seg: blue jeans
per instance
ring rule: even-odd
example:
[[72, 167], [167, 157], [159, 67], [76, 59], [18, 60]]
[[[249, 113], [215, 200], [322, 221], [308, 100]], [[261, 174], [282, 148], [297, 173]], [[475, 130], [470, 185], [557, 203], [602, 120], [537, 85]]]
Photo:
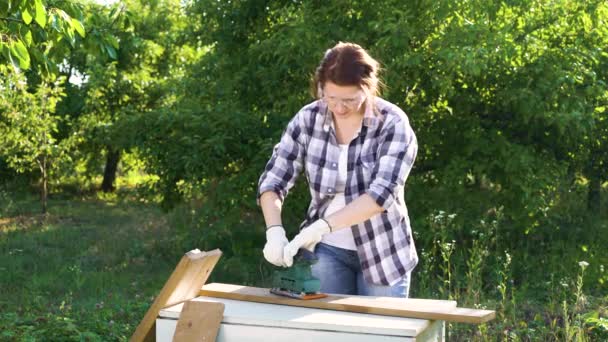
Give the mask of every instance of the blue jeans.
[[410, 280], [411, 272], [409, 272], [398, 282], [392, 286], [388, 286], [369, 284], [364, 280], [358, 256], [356, 251], [336, 247], [319, 242], [315, 248], [315, 253], [319, 261], [311, 267], [313, 276], [319, 279], [321, 283], [321, 292], [328, 293], [351, 295], [378, 296], [398, 297], [407, 298], [409, 294]]

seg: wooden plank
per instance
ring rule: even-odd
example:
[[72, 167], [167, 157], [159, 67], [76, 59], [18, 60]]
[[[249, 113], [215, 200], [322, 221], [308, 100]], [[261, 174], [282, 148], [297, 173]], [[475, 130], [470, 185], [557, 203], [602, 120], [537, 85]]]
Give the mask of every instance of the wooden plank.
[[204, 285], [198, 295], [204, 296], [285, 305], [373, 314], [436, 320], [443, 320], [451, 322], [479, 324], [487, 322], [495, 318], [495, 311], [464, 308], [457, 307], [454, 301], [376, 297], [330, 295], [325, 298], [305, 301], [270, 294], [269, 289], [218, 283]]
[[173, 341], [180, 342], [210, 342], [215, 341], [223, 318], [223, 313], [225, 307], [223, 303], [192, 301], [187, 301], [182, 308], [173, 338]]
[[[323, 341], [340, 342], [368, 342], [372, 341], [385, 342], [420, 342], [420, 340], [411, 337], [393, 336], [388, 336], [341, 332], [322, 330], [323, 331], [315, 330], [284, 328], [279, 326], [270, 327], [266, 326], [229, 324], [222, 324], [221, 328], [218, 334], [217, 341], [233, 341], [240, 342], [242, 341], [253, 342], [286, 341], [291, 342], [304, 341], [319, 342]], [[158, 341], [166, 342], [172, 340], [173, 333], [177, 324], [177, 320], [167, 319], [159, 319], [157, 323], [158, 330]], [[443, 342], [440, 337], [421, 341], [428, 342]], [[435, 321], [441, 325], [442, 321]]]
[[159, 311], [163, 308], [189, 300], [196, 297], [200, 289], [207, 280], [211, 272], [221, 255], [221, 251], [218, 249], [206, 252], [195, 249], [185, 254], [180, 261], [149, 309], [132, 336], [130, 340], [134, 342], [155, 340], [155, 331], [154, 327]]

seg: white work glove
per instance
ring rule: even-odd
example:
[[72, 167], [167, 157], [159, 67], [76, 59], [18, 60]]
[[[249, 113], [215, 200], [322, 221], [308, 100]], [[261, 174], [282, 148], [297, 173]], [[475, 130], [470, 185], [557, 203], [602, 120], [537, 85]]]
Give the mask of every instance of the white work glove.
[[319, 219], [307, 227], [301, 230], [299, 234], [294, 237], [294, 239], [285, 246], [283, 253], [284, 264], [289, 268], [293, 263], [293, 258], [297, 253], [300, 248], [305, 248], [310, 251], [314, 252], [315, 245], [321, 241], [323, 236], [331, 231], [327, 222], [323, 219]]
[[266, 235], [267, 241], [264, 247], [263, 252], [265, 259], [270, 263], [276, 266], [286, 267], [284, 262], [283, 255], [284, 248], [288, 243], [285, 231], [283, 227], [278, 225], [270, 228], [266, 230]]

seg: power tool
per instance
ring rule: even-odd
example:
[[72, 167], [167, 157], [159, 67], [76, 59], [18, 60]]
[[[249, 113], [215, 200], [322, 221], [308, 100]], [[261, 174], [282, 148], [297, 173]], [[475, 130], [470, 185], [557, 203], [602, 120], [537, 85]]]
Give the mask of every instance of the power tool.
[[292, 298], [304, 300], [323, 298], [328, 295], [319, 292], [320, 288], [320, 279], [313, 277], [311, 268], [318, 260], [315, 254], [302, 247], [294, 257], [294, 262], [291, 268], [274, 271], [272, 282], [273, 286], [270, 290], [271, 293]]

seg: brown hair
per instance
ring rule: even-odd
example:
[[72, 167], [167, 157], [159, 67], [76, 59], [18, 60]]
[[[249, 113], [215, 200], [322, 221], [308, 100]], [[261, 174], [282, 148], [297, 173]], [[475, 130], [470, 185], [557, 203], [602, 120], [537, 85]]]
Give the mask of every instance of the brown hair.
[[348, 43], [340, 42], [336, 45], [327, 51], [316, 70], [311, 86], [311, 90], [315, 98], [319, 98], [321, 95], [320, 91], [328, 80], [340, 86], [358, 86], [364, 89], [369, 95], [373, 96], [377, 95], [382, 84], [377, 76], [380, 66], [378, 62], [369, 55], [365, 49], [358, 45], [353, 43]]

